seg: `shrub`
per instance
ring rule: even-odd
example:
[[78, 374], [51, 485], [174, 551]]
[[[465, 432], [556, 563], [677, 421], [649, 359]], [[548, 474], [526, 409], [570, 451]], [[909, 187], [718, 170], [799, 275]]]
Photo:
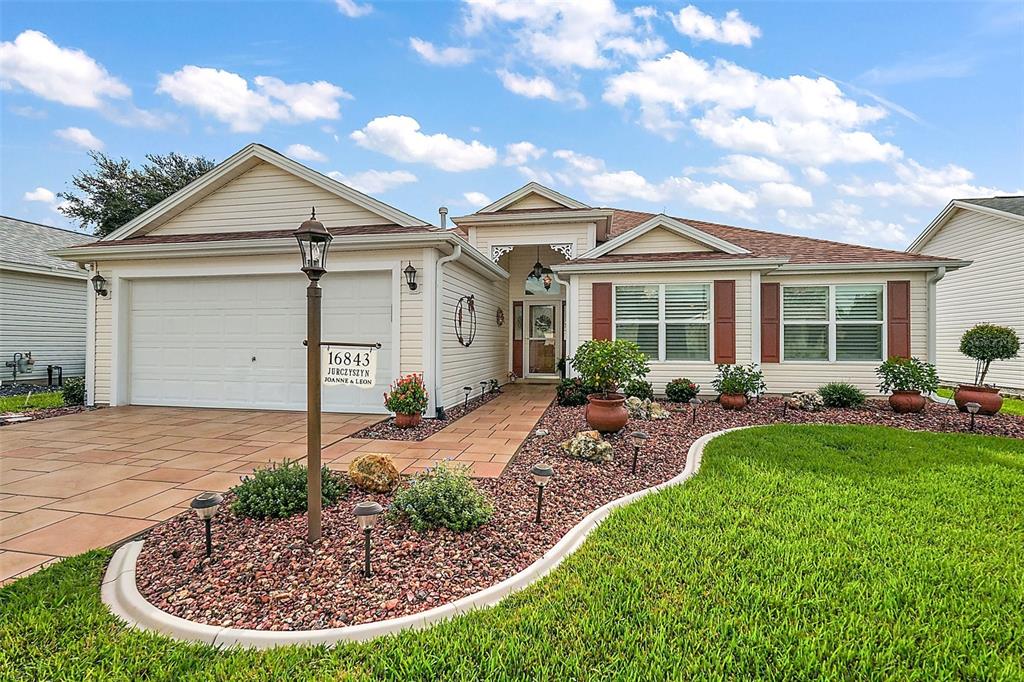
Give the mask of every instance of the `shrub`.
[[579, 374], [585, 384], [594, 387], [598, 391], [606, 394], [614, 392], [631, 381], [641, 379], [646, 376], [649, 370], [646, 356], [635, 342], [620, 339], [615, 341], [601, 340], [591, 340], [580, 345], [575, 355], [570, 361], [572, 366]]
[[391, 385], [389, 393], [385, 393], [385, 407], [393, 413], [406, 415], [419, 414], [426, 409], [428, 402], [428, 394], [423, 384], [421, 375], [409, 374], [398, 379]]
[[443, 461], [436, 466], [415, 477], [408, 486], [403, 488], [396, 494], [391, 509], [392, 514], [406, 517], [414, 529], [421, 532], [434, 528], [443, 527], [458, 532], [471, 530], [490, 520], [494, 510], [485, 497], [474, 485], [468, 473], [468, 467], [451, 465]]
[[669, 401], [674, 402], [686, 402], [698, 396], [701, 387], [687, 378], [677, 378], [669, 382], [666, 387], [666, 396]]
[[377, 493], [390, 493], [396, 488], [400, 480], [400, 475], [390, 456], [385, 454], [367, 453], [356, 458], [349, 464], [348, 473], [353, 485], [362, 490]]
[[85, 402], [85, 382], [84, 378], [78, 377], [72, 377], [65, 380], [62, 390], [64, 404], [68, 406], [83, 405]]
[[847, 408], [860, 406], [865, 402], [866, 398], [865, 394], [859, 389], [851, 384], [842, 382], [832, 382], [819, 387], [817, 392], [826, 407], [839, 408]]
[[988, 324], [979, 324], [965, 332], [961, 338], [960, 352], [976, 361], [975, 385], [982, 386], [991, 363], [996, 360], [1004, 360], [1016, 358], [1020, 347], [1020, 342], [1017, 334], [1012, 328]]
[[[307, 467], [292, 461], [286, 461], [280, 465], [274, 465], [254, 471], [252, 475], [244, 478], [241, 483], [231, 489], [237, 498], [231, 504], [232, 511], [239, 516], [256, 519], [284, 518], [307, 510]], [[348, 490], [348, 484], [340, 475], [324, 466], [321, 472], [321, 486], [322, 502], [324, 506], [334, 505]]]
[[556, 401], [558, 405], [568, 407], [581, 406], [586, 404], [588, 395], [595, 392], [591, 387], [585, 385], [581, 379], [578, 378], [562, 379], [556, 389]]
[[884, 393], [895, 391], [918, 391], [924, 393], [933, 393], [938, 387], [938, 377], [934, 365], [922, 361], [916, 358], [891, 358], [882, 363], [876, 370], [876, 375], [880, 378], [879, 389]]
[[711, 384], [715, 390], [721, 394], [729, 394], [749, 396], [758, 395], [766, 389], [763, 379], [763, 374], [756, 364], [751, 364], [747, 366], [737, 365], [717, 365], [718, 375]]
[[641, 400], [654, 400], [654, 391], [651, 383], [641, 379], [636, 379], [627, 384], [624, 392], [627, 397], [635, 397]]

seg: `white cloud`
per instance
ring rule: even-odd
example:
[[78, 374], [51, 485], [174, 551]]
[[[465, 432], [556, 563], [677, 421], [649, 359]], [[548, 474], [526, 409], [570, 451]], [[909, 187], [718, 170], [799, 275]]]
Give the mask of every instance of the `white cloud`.
[[555, 178], [552, 173], [543, 169], [524, 165], [517, 167], [516, 171], [528, 181], [535, 181], [543, 185], [551, 185], [555, 183]]
[[759, 182], [786, 182], [790, 180], [790, 176], [786, 169], [780, 165], [767, 159], [739, 154], [725, 156], [721, 165], [711, 169], [714, 173], [740, 181]]
[[692, 5], [688, 5], [677, 14], [669, 13], [670, 18], [677, 31], [698, 41], [708, 40], [721, 43], [750, 47], [755, 39], [761, 36], [760, 28], [744, 20], [738, 10], [727, 11], [725, 18], [720, 21], [709, 15], [702, 12], [696, 7]]
[[801, 231], [815, 231], [823, 228], [840, 230], [840, 239], [848, 242], [867, 245], [892, 247], [904, 245], [909, 239], [906, 230], [902, 224], [875, 219], [867, 219], [863, 217], [863, 210], [861, 206], [837, 199], [831, 206], [831, 210], [809, 214], [805, 213], [791, 213], [783, 209], [777, 210], [776, 217], [779, 223]]
[[366, 194], [375, 194], [382, 193], [399, 186], [417, 181], [418, 179], [413, 173], [402, 170], [390, 171], [369, 170], [351, 174], [343, 174], [337, 171], [329, 172], [328, 176]]
[[60, 47], [44, 34], [34, 30], [26, 30], [17, 36], [14, 41], [0, 43], [0, 84], [6, 89], [16, 84], [42, 98], [70, 106], [99, 109], [107, 103], [108, 98], [123, 99], [130, 97], [132, 91], [122, 81], [108, 73], [106, 69], [82, 50]]
[[325, 162], [329, 159], [323, 153], [305, 144], [292, 144], [286, 148], [286, 155], [295, 159], [313, 162]]
[[813, 197], [809, 191], [792, 183], [780, 182], [767, 182], [760, 185], [759, 190], [759, 195], [763, 203], [777, 206], [808, 207], [813, 206]]
[[38, 187], [32, 191], [26, 192], [23, 196], [23, 200], [27, 201], [44, 203], [49, 204], [53, 204], [56, 199], [56, 195], [50, 190], [44, 187]]
[[503, 164], [513, 166], [519, 166], [540, 158], [544, 156], [547, 150], [527, 141], [522, 141], [515, 143], [507, 144], [505, 148], [506, 154]]
[[253, 80], [254, 89], [243, 76], [228, 71], [191, 65], [186, 65], [174, 73], [160, 75], [157, 92], [168, 95], [178, 103], [198, 110], [228, 124], [232, 132], [258, 132], [269, 122], [298, 123], [322, 119], [336, 119], [340, 117], [340, 99], [350, 99], [351, 95], [337, 85], [324, 81], [308, 83], [286, 83], [274, 77], [258, 76]]
[[463, 197], [466, 203], [474, 207], [481, 207], [489, 205], [493, 201], [484, 193], [473, 191], [463, 193]]
[[523, 75], [505, 70], [499, 70], [497, 73], [504, 87], [511, 92], [532, 99], [548, 99], [554, 101], [569, 101], [579, 107], [583, 107], [587, 104], [585, 97], [577, 91], [570, 89], [561, 89], [549, 79], [543, 76], [528, 77]]
[[905, 163], [898, 163], [893, 166], [897, 181], [884, 181], [866, 182], [859, 179], [837, 186], [840, 192], [849, 196], [889, 199], [902, 203], [920, 206], [932, 206], [937, 210], [953, 199], [1004, 194], [1009, 192], [996, 188], [972, 184], [975, 175], [969, 170], [953, 163], [939, 168], [928, 168], [909, 158]]
[[603, 160], [565, 149], [553, 152], [552, 156], [563, 161], [573, 169], [582, 173], [589, 174], [597, 173], [604, 170], [605, 164]]
[[47, 118], [48, 114], [45, 110], [35, 108], [27, 105], [23, 106], [13, 106], [7, 107], [12, 113], [25, 118], [41, 120]]
[[69, 128], [59, 129], [54, 132], [56, 136], [84, 149], [95, 150], [102, 150], [105, 144], [89, 130], [81, 127], [67, 127]]
[[350, 137], [361, 147], [382, 153], [402, 162], [427, 163], [446, 171], [461, 171], [476, 170], [493, 166], [497, 159], [497, 150], [476, 140], [466, 142], [443, 133], [427, 134], [420, 131], [420, 125], [416, 119], [408, 116], [390, 115], [373, 119], [363, 129], [352, 132]]
[[821, 185], [826, 183], [829, 179], [828, 173], [816, 167], [804, 167], [802, 172], [809, 182], [815, 185]]
[[450, 46], [439, 48], [430, 42], [416, 37], [410, 37], [409, 42], [410, 46], [422, 59], [431, 64], [443, 66], [455, 66], [469, 64], [474, 59], [474, 52], [471, 48]]
[[341, 13], [350, 18], [357, 18], [365, 16], [369, 14], [373, 11], [373, 6], [368, 3], [359, 3], [354, 0], [335, 0], [335, 4]]
[[741, 215], [757, 206], [758, 201], [756, 193], [741, 191], [729, 184], [721, 182], [703, 183], [684, 177], [671, 176], [660, 182], [654, 184], [634, 170], [616, 171], [583, 176], [578, 179], [589, 195], [597, 201], [608, 202], [631, 198], [652, 202], [684, 202], [703, 209], [735, 215]]

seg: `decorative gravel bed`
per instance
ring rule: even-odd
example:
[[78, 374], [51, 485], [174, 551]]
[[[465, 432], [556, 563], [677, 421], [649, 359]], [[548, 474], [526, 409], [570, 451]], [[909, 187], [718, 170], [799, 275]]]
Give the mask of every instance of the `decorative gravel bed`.
[[15, 413], [7, 413], [0, 416], [0, 426], [3, 426], [22, 422], [6, 420], [12, 417], [28, 417], [33, 421], [83, 412], [99, 408], [83, 406], [79, 405], [62, 407], [33, 409], [28, 411]]
[[[361, 576], [362, 544], [351, 510], [356, 501], [375, 499], [386, 507], [390, 497], [353, 491], [335, 507], [324, 510], [324, 537], [314, 548], [304, 543], [305, 517], [300, 515], [286, 520], [255, 522], [223, 512], [214, 520], [214, 560], [204, 560], [202, 526], [190, 512], [177, 516], [149, 533], [139, 559], [137, 578], [140, 593], [157, 607], [181, 617], [213, 625], [272, 630], [312, 629], [350, 625], [410, 614], [461, 598], [509, 577], [535, 561], [587, 513], [613, 499], [669, 479], [682, 470], [690, 443], [702, 434], [734, 426], [781, 422], [781, 400], [765, 399], [743, 412], [727, 412], [714, 403], [700, 405], [696, 425], [691, 427], [688, 405], [667, 421], [632, 422], [619, 434], [608, 438], [616, 450], [615, 461], [601, 465], [575, 460], [562, 455], [556, 443], [586, 428], [582, 408], [550, 407], [536, 427], [550, 434], [530, 437], [500, 478], [478, 482], [494, 503], [495, 517], [477, 531], [459, 535], [442, 529], [419, 535], [403, 521], [382, 520], [373, 534], [374, 575], [368, 581]], [[883, 401], [873, 401], [861, 409], [810, 413], [788, 410], [788, 423], [878, 424], [914, 430], [967, 431], [968, 418], [950, 407], [930, 405], [922, 415], [895, 415]], [[536, 490], [528, 471], [539, 460], [551, 462], [556, 474], [546, 490], [542, 525], [534, 524]], [[1007, 415], [977, 419], [978, 433], [1024, 438], [1024, 419]], [[627, 435], [638, 428], [651, 435], [640, 456], [638, 474], [630, 475], [632, 447]]]
[[461, 402], [456, 406], [446, 409], [446, 419], [424, 419], [417, 427], [409, 428], [400, 428], [395, 425], [394, 418], [389, 418], [368, 427], [354, 434], [352, 438], [410, 441], [421, 441], [450, 425], [457, 419], [471, 412], [499, 396], [498, 392], [488, 392], [482, 396], [478, 395], [467, 403]]

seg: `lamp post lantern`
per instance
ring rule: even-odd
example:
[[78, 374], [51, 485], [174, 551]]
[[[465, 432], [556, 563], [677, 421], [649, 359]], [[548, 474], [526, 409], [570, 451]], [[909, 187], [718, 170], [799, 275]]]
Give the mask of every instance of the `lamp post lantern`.
[[966, 409], [970, 415], [970, 431], [975, 431], [975, 418], [981, 407], [979, 403], [975, 402], [969, 402], [964, 405]]
[[531, 469], [531, 473], [538, 488], [537, 507], [536, 511], [535, 522], [539, 524], [541, 521], [541, 514], [543, 494], [544, 489], [553, 475], [553, 470], [550, 465], [543, 463], [538, 463]]
[[216, 514], [220, 505], [223, 501], [223, 497], [220, 493], [212, 492], [203, 492], [192, 500], [190, 507], [195, 511], [198, 518], [204, 522], [205, 528], [205, 553], [208, 558], [212, 555], [212, 519]]
[[630, 438], [633, 442], [633, 456], [631, 470], [631, 474], [636, 474], [639, 451], [643, 444], [649, 437], [648, 433], [641, 431], [637, 431], [630, 434]]
[[371, 536], [371, 532], [375, 526], [378, 517], [383, 512], [383, 508], [379, 503], [372, 501], [364, 501], [356, 504], [354, 511], [359, 527], [364, 532], [364, 565], [363, 574], [364, 578], [370, 578], [372, 575], [370, 564]]
[[302, 270], [310, 280], [307, 289], [307, 501], [308, 520], [307, 539], [311, 543], [321, 539], [321, 461], [320, 457], [321, 433], [321, 393], [320, 378], [321, 307], [322, 291], [318, 283], [326, 270], [327, 251], [333, 238], [323, 224], [316, 220], [314, 207], [310, 217], [293, 233], [298, 243], [302, 258]]

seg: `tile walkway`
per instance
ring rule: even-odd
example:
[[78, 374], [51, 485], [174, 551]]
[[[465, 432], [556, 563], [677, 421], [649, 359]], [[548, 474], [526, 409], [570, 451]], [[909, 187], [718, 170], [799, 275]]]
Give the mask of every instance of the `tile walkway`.
[[[28, 574], [63, 557], [119, 543], [187, 509], [192, 497], [204, 490], [225, 491], [259, 465], [305, 458], [305, 413], [133, 406], [112, 408], [0, 427], [0, 584]], [[328, 466], [343, 471], [356, 456], [370, 452], [391, 454], [400, 471], [410, 475], [446, 458], [468, 463], [476, 477], [498, 477], [545, 410], [554, 393], [549, 386], [520, 384], [506, 386], [502, 395], [420, 442], [355, 439], [352, 434], [381, 419], [378, 415], [324, 414], [322, 428], [322, 459]]]

